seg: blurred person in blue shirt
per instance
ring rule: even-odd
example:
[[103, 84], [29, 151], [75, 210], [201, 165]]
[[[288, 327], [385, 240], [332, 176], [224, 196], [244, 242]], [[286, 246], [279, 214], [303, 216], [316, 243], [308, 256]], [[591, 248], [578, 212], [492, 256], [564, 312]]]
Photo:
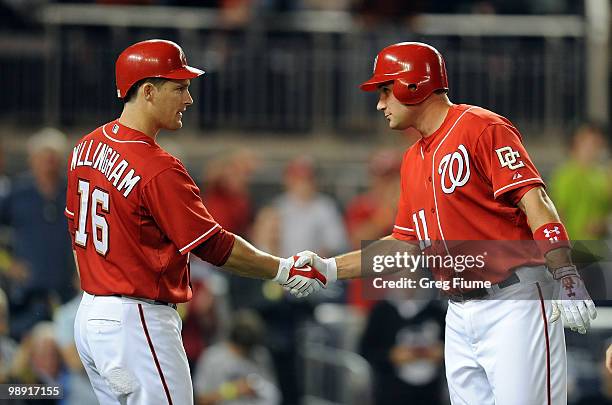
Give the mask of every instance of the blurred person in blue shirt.
[[11, 307], [11, 335], [18, 339], [35, 324], [41, 320], [51, 320], [52, 302], [67, 302], [74, 294], [71, 280], [74, 268], [66, 220], [63, 214], [65, 197], [64, 158], [67, 151], [65, 135], [56, 129], [46, 128], [31, 137], [27, 145], [29, 171], [16, 177], [7, 196], [0, 201], [0, 222], [12, 230], [11, 241], [13, 252], [13, 261], [6, 274], [9, 280], [9, 300]]

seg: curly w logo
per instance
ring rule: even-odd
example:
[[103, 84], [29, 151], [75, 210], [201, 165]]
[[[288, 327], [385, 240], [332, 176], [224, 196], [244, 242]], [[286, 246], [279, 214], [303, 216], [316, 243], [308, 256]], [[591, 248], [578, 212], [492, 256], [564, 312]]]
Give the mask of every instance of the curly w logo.
[[447, 194], [453, 193], [457, 187], [462, 187], [468, 182], [470, 175], [470, 167], [469, 156], [465, 146], [461, 144], [458, 148], [459, 150], [446, 155], [441, 159], [438, 170], [438, 174], [441, 176], [440, 181], [442, 191]]

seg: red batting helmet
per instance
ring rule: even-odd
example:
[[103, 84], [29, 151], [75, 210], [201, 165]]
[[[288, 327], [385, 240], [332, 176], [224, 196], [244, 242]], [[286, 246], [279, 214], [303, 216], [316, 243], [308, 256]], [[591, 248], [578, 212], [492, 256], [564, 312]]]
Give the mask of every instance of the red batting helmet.
[[376, 57], [372, 77], [359, 87], [364, 91], [374, 91], [382, 84], [388, 82], [394, 82], [393, 91], [394, 96], [403, 104], [417, 104], [423, 101], [433, 92], [440, 89], [448, 90], [447, 74], [443, 57], [434, 47], [423, 43], [415, 42], [403, 42], [386, 47]]
[[153, 77], [182, 80], [196, 78], [205, 72], [201, 70], [187, 65], [186, 57], [181, 47], [172, 41], [154, 39], [136, 43], [125, 49], [119, 56], [116, 62], [116, 74], [117, 94], [119, 98], [124, 98], [132, 86], [138, 81], [146, 78]]

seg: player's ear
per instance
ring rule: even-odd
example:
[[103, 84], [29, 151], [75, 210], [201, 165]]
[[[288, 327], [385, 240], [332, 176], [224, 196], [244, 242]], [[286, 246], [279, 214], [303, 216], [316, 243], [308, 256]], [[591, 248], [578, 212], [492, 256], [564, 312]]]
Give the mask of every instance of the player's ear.
[[149, 82], [145, 82], [141, 87], [141, 91], [143, 94], [144, 99], [147, 101], [151, 101], [156, 90], [157, 90], [154, 84], [153, 84]]

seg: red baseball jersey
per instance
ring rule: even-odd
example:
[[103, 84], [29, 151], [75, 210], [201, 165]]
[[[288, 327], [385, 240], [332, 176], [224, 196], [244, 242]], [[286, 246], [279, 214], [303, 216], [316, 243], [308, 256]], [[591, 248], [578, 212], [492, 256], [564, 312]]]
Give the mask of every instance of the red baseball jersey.
[[[428, 246], [437, 254], [444, 252], [449, 253], [449, 245], [457, 245], [456, 241], [532, 241], [533, 237], [525, 215], [516, 204], [527, 191], [535, 186], [543, 186], [544, 182], [523, 146], [520, 133], [507, 119], [482, 108], [468, 105], [454, 105], [449, 111], [445, 120], [439, 129], [429, 137], [422, 138], [406, 151], [401, 170], [401, 194], [393, 234], [393, 238], [410, 241], [419, 240], [421, 248], [427, 253]], [[534, 243], [500, 242], [491, 243], [485, 242], [481, 247], [486, 253], [484, 270], [467, 274], [465, 278], [486, 280], [496, 283], [508, 278], [512, 268], [528, 264], [543, 264], [544, 260]], [[434, 275], [438, 280], [452, 277], [451, 272], [433, 268]], [[476, 254], [473, 243], [470, 249]]]
[[104, 125], [81, 139], [74, 149], [68, 167], [68, 181], [65, 213], [68, 219], [79, 266], [82, 290], [95, 295], [109, 295], [118, 294], [176, 303], [188, 301], [192, 296], [187, 253], [222, 229], [205, 209], [200, 197], [200, 191], [180, 161], [163, 150], [151, 137], [114, 121]]

